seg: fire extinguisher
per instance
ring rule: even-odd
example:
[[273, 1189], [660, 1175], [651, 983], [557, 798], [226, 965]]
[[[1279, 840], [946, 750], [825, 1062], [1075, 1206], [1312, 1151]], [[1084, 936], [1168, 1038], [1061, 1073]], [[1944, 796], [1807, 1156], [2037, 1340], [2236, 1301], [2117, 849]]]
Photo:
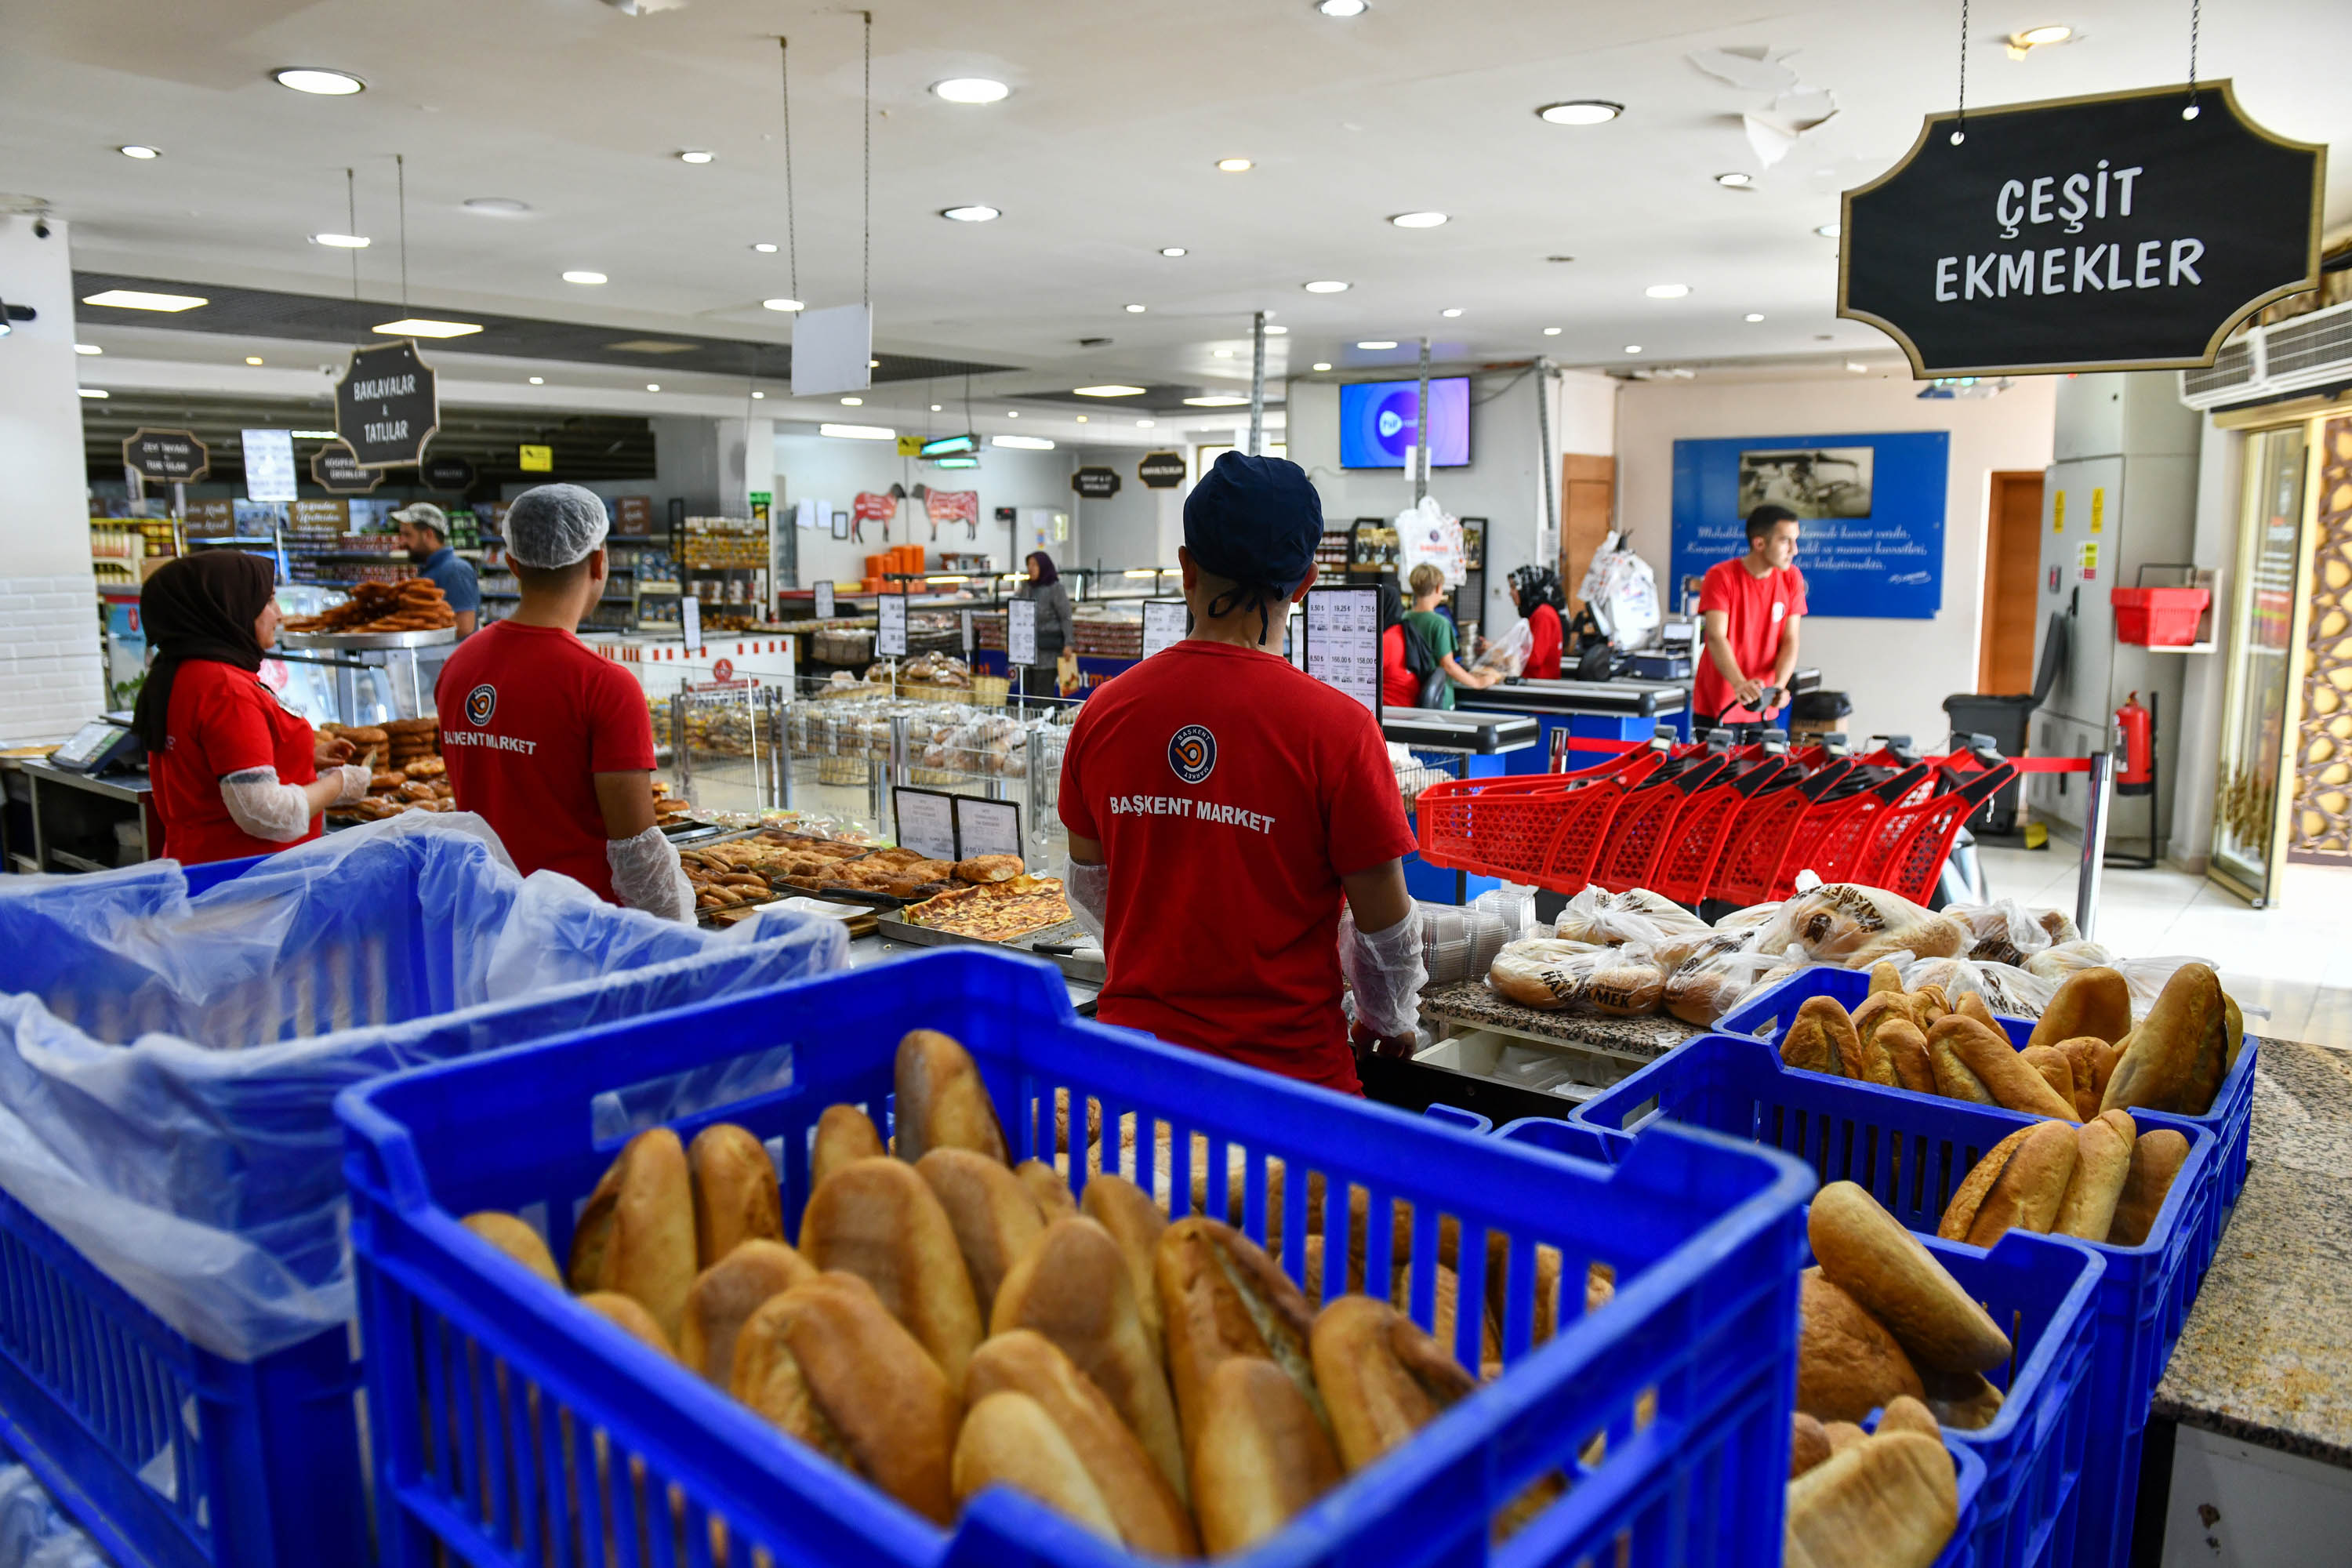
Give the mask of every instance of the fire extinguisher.
[[2113, 716], [2122, 744], [2122, 763], [2114, 788], [2117, 795], [2137, 795], [2150, 794], [2154, 784], [2154, 762], [2151, 711], [2139, 703], [2135, 690]]

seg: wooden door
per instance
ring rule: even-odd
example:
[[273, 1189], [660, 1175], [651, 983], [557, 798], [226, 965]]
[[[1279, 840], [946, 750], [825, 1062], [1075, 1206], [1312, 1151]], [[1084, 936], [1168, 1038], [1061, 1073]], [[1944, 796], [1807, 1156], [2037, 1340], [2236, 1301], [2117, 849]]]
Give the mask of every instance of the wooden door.
[[1580, 603], [1576, 595], [1597, 551], [1611, 529], [1613, 508], [1614, 458], [1609, 456], [1568, 454], [1562, 456], [1559, 573], [1572, 608]]
[[1982, 590], [1978, 693], [1988, 695], [2016, 695], [2032, 690], [2043, 473], [2038, 471], [1993, 472], [1989, 511], [1987, 558]]

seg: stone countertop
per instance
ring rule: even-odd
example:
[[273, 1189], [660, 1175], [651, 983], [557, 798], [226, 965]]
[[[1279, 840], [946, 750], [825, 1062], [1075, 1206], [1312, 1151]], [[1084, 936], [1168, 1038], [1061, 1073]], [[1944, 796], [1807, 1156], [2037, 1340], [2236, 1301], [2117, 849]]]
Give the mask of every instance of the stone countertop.
[[2263, 1039], [2254, 1090], [2248, 1180], [2153, 1403], [2153, 1415], [2246, 1442], [2352, 1469], [2352, 1059], [2322, 1047]]
[[1649, 1062], [1705, 1031], [1662, 1014], [1635, 1017], [1614, 1017], [1582, 1012], [1538, 1010], [1509, 1002], [1478, 978], [1430, 987], [1421, 994], [1423, 1016], [1453, 1023], [1549, 1039]]

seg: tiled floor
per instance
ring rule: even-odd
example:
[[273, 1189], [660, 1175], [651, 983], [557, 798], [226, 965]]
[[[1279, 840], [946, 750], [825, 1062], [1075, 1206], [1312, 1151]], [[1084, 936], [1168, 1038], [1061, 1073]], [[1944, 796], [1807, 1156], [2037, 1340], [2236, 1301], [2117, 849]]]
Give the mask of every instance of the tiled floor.
[[[2279, 901], [2259, 911], [2204, 879], [2172, 870], [2105, 870], [2095, 938], [2125, 957], [2193, 956], [2213, 963], [2242, 1006], [2269, 1008], [2269, 1021], [2253, 1026], [2261, 1033], [2352, 1050], [2352, 869], [2295, 866], [2287, 868]], [[2055, 838], [2045, 851], [1985, 847], [1979, 853], [1992, 896], [2074, 910], [2080, 865], [2078, 847]]]

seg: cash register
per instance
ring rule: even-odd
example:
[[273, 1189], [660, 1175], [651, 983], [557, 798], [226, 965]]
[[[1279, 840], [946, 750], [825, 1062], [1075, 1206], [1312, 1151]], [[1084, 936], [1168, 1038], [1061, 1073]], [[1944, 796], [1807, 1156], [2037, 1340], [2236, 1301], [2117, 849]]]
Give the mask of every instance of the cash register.
[[144, 747], [131, 730], [131, 714], [127, 710], [110, 711], [82, 726], [47, 760], [55, 767], [92, 776], [144, 766]]

